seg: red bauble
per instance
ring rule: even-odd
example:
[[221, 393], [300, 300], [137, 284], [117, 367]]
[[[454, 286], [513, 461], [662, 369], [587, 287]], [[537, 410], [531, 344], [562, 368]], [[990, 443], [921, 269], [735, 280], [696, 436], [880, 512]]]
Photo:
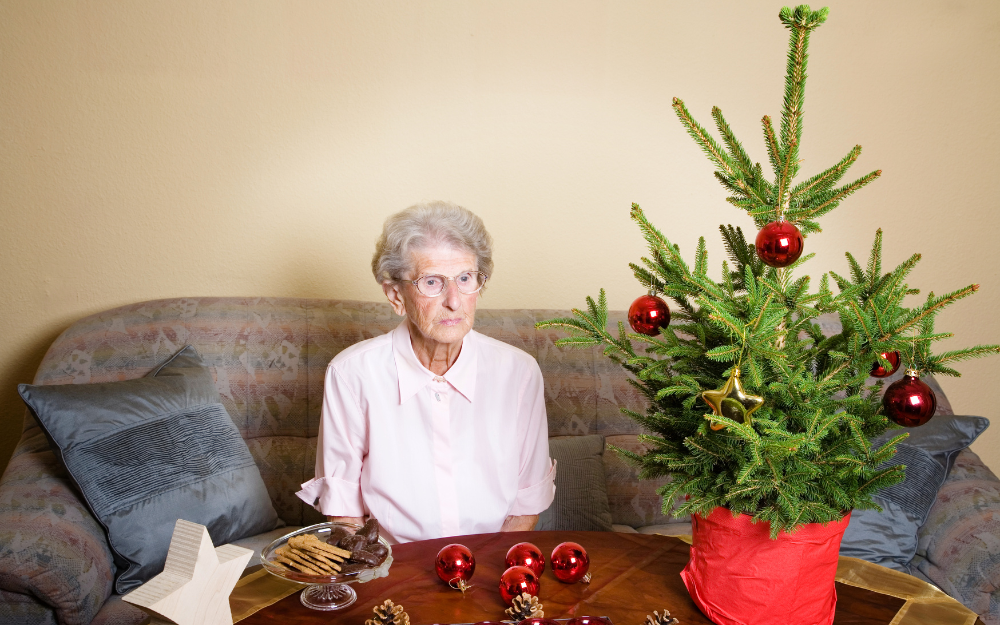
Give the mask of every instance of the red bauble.
[[628, 312], [628, 318], [630, 326], [635, 332], [651, 336], [657, 336], [661, 328], [666, 327], [670, 321], [670, 312], [666, 302], [651, 293], [636, 299], [631, 305]]
[[566, 625], [609, 625], [607, 620], [602, 617], [581, 616], [570, 619]]
[[891, 370], [887, 370], [878, 361], [873, 365], [869, 375], [878, 378], [885, 378], [890, 376], [898, 370], [901, 358], [899, 351], [894, 351], [890, 353], [882, 353], [881, 356], [887, 360], [892, 366]]
[[799, 258], [804, 248], [804, 240], [798, 228], [790, 222], [779, 220], [768, 224], [758, 232], [755, 243], [757, 254], [764, 263], [772, 267], [780, 268], [789, 266]]
[[557, 621], [552, 619], [541, 617], [533, 617], [526, 619], [522, 620], [518, 625], [559, 625]]
[[586, 577], [589, 569], [589, 556], [583, 547], [573, 542], [563, 542], [555, 547], [551, 554], [550, 565], [554, 574], [559, 581], [566, 583], [574, 583]]
[[528, 542], [522, 542], [516, 544], [509, 549], [506, 555], [506, 563], [507, 567], [520, 566], [525, 566], [529, 568], [534, 572], [536, 576], [541, 576], [544, 570], [545, 564], [545, 559], [543, 554], [539, 548], [533, 544]]
[[474, 556], [468, 548], [460, 544], [449, 544], [442, 548], [438, 553], [435, 559], [435, 569], [440, 579], [454, 588], [464, 591], [475, 570], [476, 565]]
[[512, 566], [505, 571], [501, 576], [499, 583], [499, 591], [505, 603], [511, 604], [514, 598], [526, 592], [532, 596], [538, 596], [539, 589], [540, 585], [538, 576], [529, 568], [525, 566]]
[[883, 404], [887, 417], [899, 425], [906, 427], [914, 427], [922, 425], [931, 419], [936, 409], [936, 396], [927, 384], [920, 380], [915, 371], [909, 369], [905, 376], [890, 385], [886, 390], [883, 399]]

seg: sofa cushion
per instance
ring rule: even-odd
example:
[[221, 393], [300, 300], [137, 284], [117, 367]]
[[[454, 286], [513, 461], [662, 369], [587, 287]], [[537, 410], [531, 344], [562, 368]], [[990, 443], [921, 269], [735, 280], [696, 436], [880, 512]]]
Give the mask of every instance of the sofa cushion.
[[549, 508], [540, 514], [535, 530], [548, 530], [611, 531], [612, 527], [602, 458], [605, 445], [604, 437], [600, 435], [554, 437], [549, 439], [549, 455], [557, 462], [555, 498]]
[[1000, 513], [1000, 480], [970, 448], [958, 453], [953, 467], [939, 492], [938, 497], [918, 535], [917, 554], [910, 566], [914, 574], [925, 578], [982, 616], [982, 620], [989, 625], [1000, 624]]
[[22, 625], [58, 625], [54, 610], [38, 601], [31, 595], [16, 593], [0, 590], [0, 623], [6, 623]]
[[143, 378], [109, 383], [31, 386], [19, 385], [19, 392], [46, 433], [93, 514], [105, 528], [117, 570], [114, 590], [123, 594], [161, 572], [177, 518], [206, 525], [216, 546], [275, 528], [279, 521], [250, 452], [220, 401], [213, 378], [195, 350], [187, 346]]
[[611, 436], [607, 437], [607, 445], [612, 449], [604, 455], [605, 473], [607, 485], [609, 505], [614, 524], [627, 525], [637, 529], [646, 526], [690, 521], [690, 515], [681, 515], [675, 518], [672, 513], [682, 501], [682, 496], [669, 503], [665, 513], [663, 500], [658, 491], [670, 481], [670, 476], [646, 479], [639, 479], [639, 468], [614, 450], [619, 449], [635, 453], [645, 453], [650, 447], [633, 434]]
[[689, 517], [688, 520], [669, 523], [645, 526], [638, 528], [637, 532], [641, 534], [656, 534], [670, 536], [675, 536], [692, 535], [693, 533], [691, 521]]
[[0, 624], [57, 622], [61, 625], [86, 625], [91, 622], [113, 590], [114, 565], [106, 534], [80, 497], [63, 465], [54, 454], [37, 422], [26, 409], [25, 429], [14, 456], [0, 480]]
[[[873, 499], [883, 510], [855, 510], [842, 540], [841, 555], [856, 557], [910, 574], [910, 563], [916, 553], [918, 528], [923, 525], [943, 483], [958, 453], [970, 445], [990, 423], [983, 417], [939, 415], [924, 425], [908, 431], [909, 437], [897, 446], [897, 453], [885, 466], [906, 465], [906, 477], [902, 482], [881, 490]], [[874, 440], [872, 444], [879, 445], [899, 434], [901, 430], [891, 430]]]

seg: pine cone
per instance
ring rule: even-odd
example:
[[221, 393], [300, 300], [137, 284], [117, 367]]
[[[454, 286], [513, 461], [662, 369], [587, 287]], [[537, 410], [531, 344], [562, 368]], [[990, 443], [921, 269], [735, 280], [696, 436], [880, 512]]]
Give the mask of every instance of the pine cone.
[[376, 606], [373, 610], [375, 614], [375, 618], [366, 620], [364, 625], [409, 625], [409, 617], [403, 610], [403, 606], [394, 604], [391, 600], [387, 600], [380, 606]]
[[505, 611], [509, 615], [510, 619], [516, 623], [528, 618], [539, 617], [544, 617], [543, 606], [539, 601], [537, 597], [525, 592], [513, 599], [512, 606]]
[[646, 621], [645, 625], [679, 625], [679, 621], [675, 618], [672, 618], [668, 610], [664, 609], [662, 617], [657, 611], [654, 611], [653, 615], [648, 615]]

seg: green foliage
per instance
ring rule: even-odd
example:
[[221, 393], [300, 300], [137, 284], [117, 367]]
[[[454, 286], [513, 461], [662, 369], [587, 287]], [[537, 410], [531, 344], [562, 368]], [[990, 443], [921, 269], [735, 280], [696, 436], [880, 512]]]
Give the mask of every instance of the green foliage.
[[[604, 353], [627, 370], [650, 404], [645, 413], [622, 409], [652, 434], [642, 437], [649, 450], [643, 454], [617, 450], [640, 468], [641, 478], [673, 477], [660, 491], [666, 513], [679, 493], [690, 497], [676, 512], [709, 514], [718, 505], [770, 524], [772, 537], [807, 523], [835, 521], [854, 508], [873, 508], [872, 493], [903, 479], [903, 467], [884, 467], [904, 433], [876, 450], [869, 441], [891, 427], [878, 396], [883, 381], [869, 382], [869, 371], [884, 353], [899, 350], [907, 364], [923, 373], [958, 374], [949, 364], [998, 352], [998, 345], [981, 346], [934, 355], [931, 344], [951, 334], [934, 332], [934, 317], [945, 307], [977, 290], [976, 284], [936, 298], [932, 293], [921, 306], [907, 308], [903, 299], [918, 292], [904, 281], [920, 257], [916, 254], [886, 274], [882, 269], [882, 231], [878, 231], [866, 266], [847, 253], [850, 275], [824, 274], [815, 293], [808, 275], [793, 280], [793, 272], [810, 259], [806, 256], [787, 268], [775, 269], [763, 264], [739, 227], [720, 227], [727, 255], [719, 283], [708, 276], [708, 254], [702, 237], [690, 266], [677, 248], [633, 203], [631, 213], [648, 245], [649, 254], [630, 267], [640, 284], [672, 299], [672, 324], [655, 337], [631, 333], [620, 322], [615, 333], [608, 331], [605, 290], [572, 317], [539, 322], [539, 328], [556, 327], [570, 331], [557, 345], [604, 346]], [[781, 9], [780, 20], [791, 31], [783, 110], [778, 134], [767, 116], [762, 119], [773, 181], [765, 180], [761, 164], [752, 162], [717, 107], [711, 111], [721, 142], [696, 122], [678, 98], [673, 105], [683, 125], [716, 167], [716, 177], [731, 194], [729, 202], [751, 214], [758, 228], [781, 217], [796, 224], [805, 235], [820, 230], [817, 220], [879, 175], [878, 170], [846, 185], [836, 186], [861, 152], [857, 145], [836, 165], [793, 187], [798, 168], [809, 34], [827, 18], [827, 9], [813, 12], [806, 6]], [[720, 387], [738, 364], [746, 390], [765, 399], [749, 425], [712, 414], [700, 394]], [[843, 327], [841, 333], [826, 337], [814, 319], [825, 313], [838, 314]], [[726, 425], [721, 431], [711, 430], [711, 423]]]

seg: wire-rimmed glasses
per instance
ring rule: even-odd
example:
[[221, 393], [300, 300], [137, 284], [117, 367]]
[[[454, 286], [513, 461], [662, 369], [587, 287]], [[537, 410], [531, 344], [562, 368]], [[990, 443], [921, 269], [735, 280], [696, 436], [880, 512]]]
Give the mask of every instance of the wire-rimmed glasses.
[[410, 281], [422, 295], [429, 297], [436, 297], [442, 294], [448, 281], [453, 281], [459, 292], [463, 294], [474, 294], [480, 291], [488, 279], [486, 273], [475, 271], [467, 271], [452, 277], [440, 275], [426, 275]]

